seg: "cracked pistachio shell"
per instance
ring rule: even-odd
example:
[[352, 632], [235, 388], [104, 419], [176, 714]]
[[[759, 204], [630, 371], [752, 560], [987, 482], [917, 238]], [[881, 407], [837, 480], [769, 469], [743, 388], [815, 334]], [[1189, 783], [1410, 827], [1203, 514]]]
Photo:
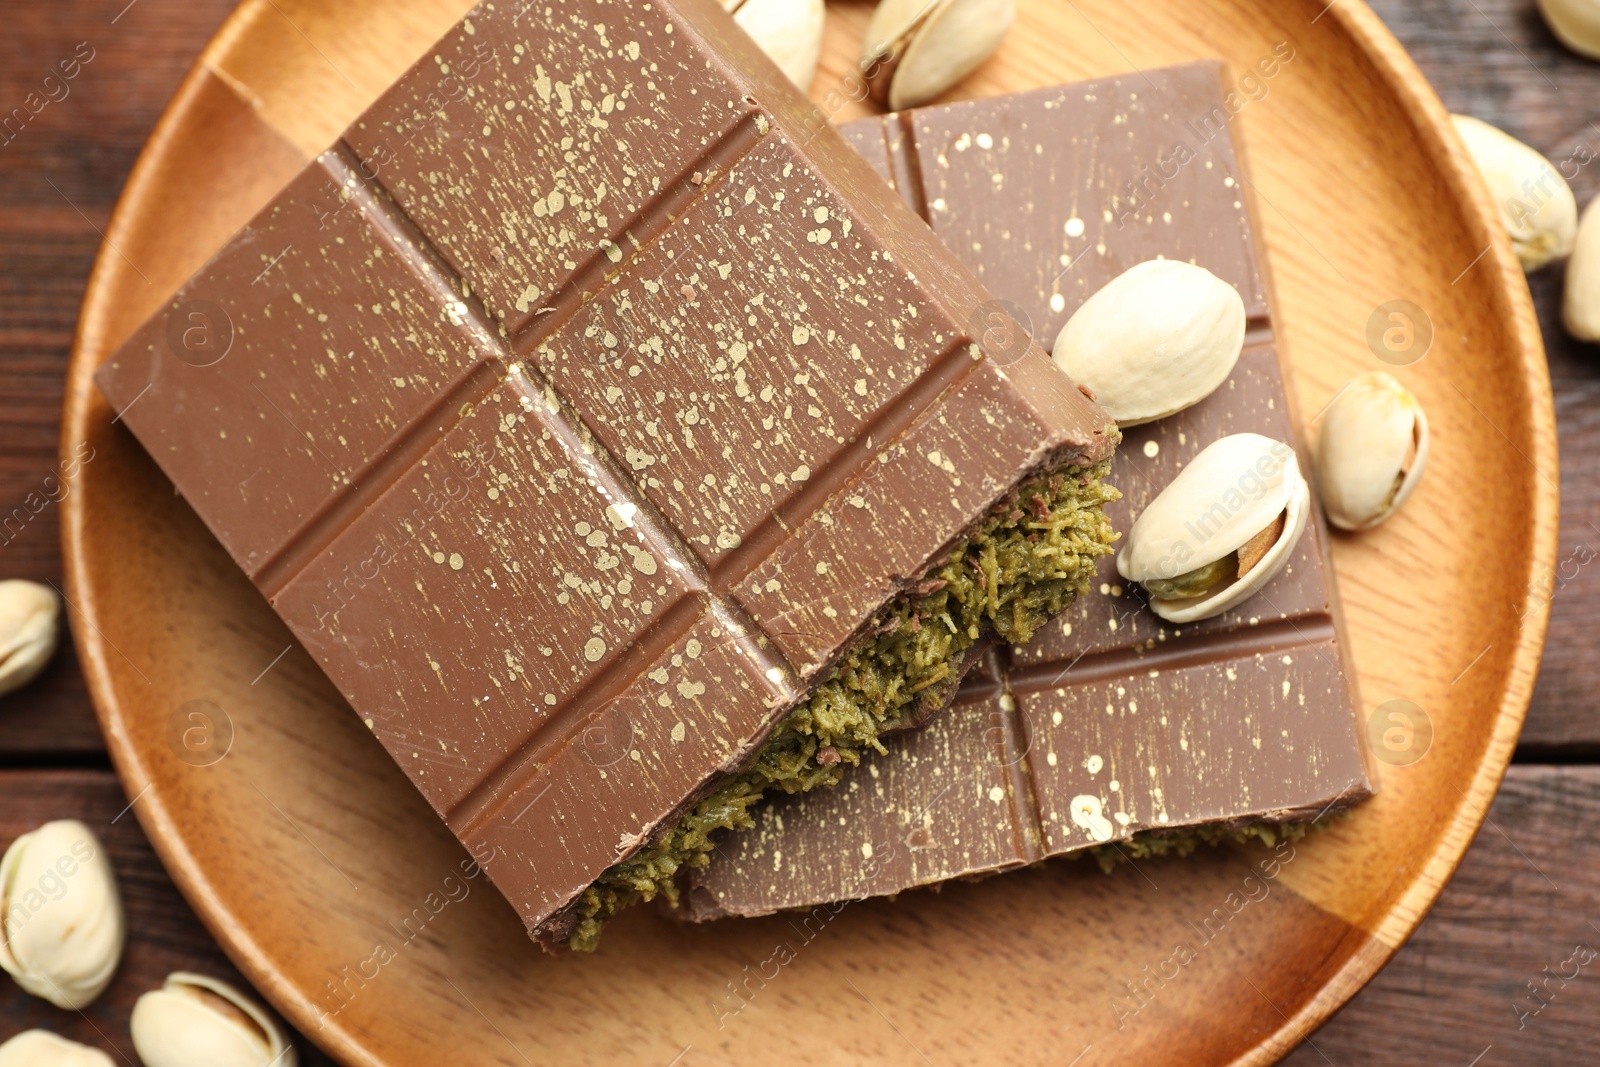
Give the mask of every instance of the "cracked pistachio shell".
[[0, 1045], [0, 1067], [114, 1067], [111, 1059], [105, 1052], [66, 1039], [45, 1030], [29, 1030], [19, 1034]]
[[1600, 200], [1594, 200], [1584, 210], [1570, 261], [1567, 265], [1564, 282], [1563, 321], [1567, 332], [1576, 339], [1587, 341], [1600, 341], [1600, 210], [1595, 207]]
[[129, 1025], [136, 1052], [147, 1067], [297, 1067], [297, 1055], [274, 1022], [262, 1009], [227, 984], [205, 976], [186, 972], [173, 972], [160, 989], [144, 993], [136, 1002]]
[[1014, 0], [880, 0], [864, 37], [860, 64], [875, 99], [896, 111], [918, 106], [935, 99], [976, 69], [997, 50], [1016, 17]]
[[1102, 407], [1122, 426], [1131, 426], [1169, 416], [1204, 399], [1229, 377], [1242, 350], [1247, 316], [1239, 291], [1204, 268], [1182, 261], [1157, 259], [1135, 265], [1097, 291], [1077, 309], [1056, 337], [1052, 358], [1075, 381], [1093, 391]]
[[1336, 396], [1322, 416], [1315, 458], [1316, 477], [1329, 523], [1346, 530], [1366, 530], [1388, 519], [1416, 488], [1427, 462], [1429, 442], [1428, 421], [1417, 399], [1388, 373], [1374, 371], [1356, 377]]
[[1524, 270], [1531, 273], [1572, 251], [1577, 224], [1576, 202], [1570, 187], [1549, 161], [1537, 151], [1496, 128], [1471, 116], [1452, 115], [1453, 123], [1483, 177]]
[[1600, 59], [1600, 0], [1539, 0], [1538, 5], [1545, 20], [1556, 37], [1572, 50], [1589, 58]]
[[808, 90], [813, 80], [821, 52], [825, 17], [824, 0], [721, 0], [722, 5], [762, 50], [802, 92]]
[[1198, 621], [1230, 610], [1260, 590], [1283, 568], [1305, 529], [1311, 497], [1292, 448], [1281, 442], [1251, 432], [1224, 437], [1197, 454], [1135, 520], [1117, 557], [1117, 570], [1127, 580], [1143, 583], [1153, 579], [1170, 579], [1225, 558], [1285, 516], [1284, 529], [1246, 576], [1230, 579], [1202, 596], [1165, 600], [1151, 595], [1150, 607], [1159, 617], [1178, 624]]
[[43, 669], [55, 652], [59, 629], [60, 601], [54, 590], [47, 585], [21, 580], [0, 580], [0, 694], [11, 692], [30, 681]]
[[16, 839], [0, 860], [0, 966], [25, 990], [65, 1009], [82, 1009], [106, 988], [118, 964], [124, 941], [124, 919], [116, 882], [100, 842], [86, 825], [74, 820], [52, 821]]

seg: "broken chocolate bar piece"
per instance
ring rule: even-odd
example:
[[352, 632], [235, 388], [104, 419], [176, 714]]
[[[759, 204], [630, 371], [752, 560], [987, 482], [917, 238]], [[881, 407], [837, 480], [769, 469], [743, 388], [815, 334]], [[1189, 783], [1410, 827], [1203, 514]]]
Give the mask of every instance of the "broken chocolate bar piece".
[[[798, 788], [833, 778], [877, 734], [948, 703], [977, 644], [1037, 627], [1085, 584], [1112, 536], [1100, 509], [1115, 426], [1035, 349], [987, 353], [970, 326], [989, 296], [711, 0], [574, 0], [546, 9], [484, 4], [464, 19], [110, 357], [97, 381], [117, 411], [542, 941], [589, 947], [612, 910], [672, 886], [675, 868], [704, 856], [706, 827], [737, 825], [766, 784]], [[1050, 559], [1012, 504], [1019, 488], [1049, 497]]]
[[[1106, 558], [1092, 592], [1024, 649], [1001, 650], [965, 684], [957, 703], [924, 731], [891, 740], [890, 752], [827, 793], [781, 798], [761, 811], [756, 829], [726, 842], [708, 868], [690, 874], [687, 918], [749, 915], [903, 890], [998, 871], [1095, 847], [1133, 854], [1192, 846], [1194, 834], [1310, 819], [1366, 798], [1376, 786], [1364, 750], [1353, 676], [1344, 659], [1324, 526], [1317, 515], [1284, 571], [1236, 610], [1192, 625], [1172, 626], [1151, 613]], [[845, 126], [846, 135], [1003, 300], [1013, 300], [1040, 339], [1052, 339], [1081, 301], [1129, 267], [1159, 255], [1196, 262], [1239, 288], [1250, 318], [1245, 349], [1229, 381], [1194, 408], [1126, 431], [1118, 470], [1126, 502], [1111, 509], [1123, 529], [1194, 454], [1224, 435], [1250, 431], [1294, 444], [1306, 468], [1304, 440], [1292, 417], [1224, 98], [1219, 64], [1199, 63], [1013, 96], [925, 109]]]

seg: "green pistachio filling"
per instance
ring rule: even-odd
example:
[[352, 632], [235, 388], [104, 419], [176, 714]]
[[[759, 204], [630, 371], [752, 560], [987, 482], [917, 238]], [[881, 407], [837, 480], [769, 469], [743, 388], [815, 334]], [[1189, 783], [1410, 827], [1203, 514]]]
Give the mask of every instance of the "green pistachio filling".
[[1202, 845], [1242, 844], [1258, 841], [1270, 848], [1280, 842], [1297, 843], [1309, 833], [1318, 832], [1331, 823], [1333, 819], [1322, 821], [1254, 822], [1241, 825], [1220, 824], [1137, 832], [1126, 842], [1096, 846], [1085, 851], [1093, 856], [1103, 871], [1109, 873], [1121, 864], [1148, 858], [1168, 856], [1188, 856]]
[[1152, 578], [1146, 579], [1142, 583], [1151, 596], [1163, 599], [1182, 599], [1200, 596], [1222, 583], [1237, 577], [1239, 558], [1235, 552], [1171, 579]]
[[723, 779], [681, 819], [635, 855], [607, 870], [575, 903], [577, 923], [567, 942], [576, 951], [594, 950], [605, 921], [629, 905], [661, 895], [676, 905], [678, 870], [708, 864], [715, 832], [753, 827], [752, 811], [770, 788], [792, 793], [834, 784], [869, 751], [886, 752], [879, 736], [921, 719], [943, 705], [959, 681], [965, 655], [985, 636], [1020, 646], [1087, 589], [1099, 556], [1109, 553], [1115, 536], [1103, 507], [1121, 495], [1105, 482], [1109, 460], [1092, 468], [1061, 471], [1026, 482], [939, 565], [896, 601], [871, 638], [858, 645], [801, 705], [780, 722], [743, 771]]

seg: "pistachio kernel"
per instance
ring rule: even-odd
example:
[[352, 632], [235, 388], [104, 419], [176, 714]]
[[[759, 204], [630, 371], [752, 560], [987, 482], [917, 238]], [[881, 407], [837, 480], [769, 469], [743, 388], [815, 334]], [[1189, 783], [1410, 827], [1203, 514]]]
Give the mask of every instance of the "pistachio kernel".
[[1166, 600], [1185, 599], [1204, 595], [1225, 582], [1237, 577], [1239, 565], [1238, 552], [1234, 552], [1184, 573], [1169, 579], [1153, 578], [1145, 580], [1143, 584], [1152, 597]]

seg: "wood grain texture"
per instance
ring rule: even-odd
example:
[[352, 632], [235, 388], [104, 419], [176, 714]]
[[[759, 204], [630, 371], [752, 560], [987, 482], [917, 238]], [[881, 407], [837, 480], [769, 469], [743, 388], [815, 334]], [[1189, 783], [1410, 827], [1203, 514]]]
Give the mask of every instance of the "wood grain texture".
[[[1375, 9], [1405, 43], [1450, 110], [1480, 117], [1535, 147], [1563, 168], [1582, 208], [1600, 193], [1600, 65], [1568, 51], [1553, 37], [1532, 3], [1515, 0], [1422, 0], [1380, 0]], [[1539, 593], [1551, 600], [1551, 636], [1521, 742], [1531, 758], [1561, 758], [1562, 753], [1600, 754], [1600, 717], [1594, 714], [1593, 636], [1600, 627], [1600, 347], [1571, 340], [1562, 329], [1559, 314], [1564, 267], [1558, 264], [1529, 278], [1549, 359], [1560, 439], [1562, 514], [1558, 567], [1554, 581]]]
[[1292, 1067], [1343, 1067], [1370, 1064], [1440, 1064], [1487, 1067], [1594, 1062], [1600, 985], [1600, 847], [1591, 829], [1600, 822], [1600, 768], [1525, 765], [1512, 767], [1477, 839], [1447, 890], [1406, 946], [1358, 997], [1284, 1062]]
[[[0, 412], [0, 574], [60, 583], [60, 499], [58, 435], [63, 376], [83, 289], [118, 191], [157, 118], [192, 61], [196, 49], [214, 32], [232, 5], [221, 1], [145, 0], [112, 23], [122, 5], [79, 0], [7, 13], [5, 33], [0, 34], [0, 111], [9, 123], [0, 129], [0, 358], [5, 370], [5, 400]], [[103, 744], [70, 648], [25, 695], [0, 699], [0, 758], [56, 761], [81, 756], [103, 762]], [[63, 79], [61, 63], [77, 76]]]
[[[1149, 1061], [1184, 1047], [1204, 1062], [1263, 1062], [1283, 1052], [1360, 985], [1418, 920], [1459, 858], [1509, 756], [1531, 681], [1544, 615], [1525, 590], [1554, 564], [1555, 487], [1522, 476], [1523, 457], [1555, 469], [1544, 364], [1521, 276], [1438, 106], [1364, 7], [1211, 3], [1203, 20], [1182, 4], [1028, 5], [1004, 52], [959, 91], [989, 93], [1216, 54], [1245, 69], [1291, 37], [1299, 58], [1239, 122], [1250, 151], [1302, 414], [1375, 359], [1359, 342], [1374, 307], [1401, 292], [1428, 303], [1462, 356], [1406, 370], [1445, 441], [1415, 502], [1376, 538], [1342, 539], [1334, 557], [1367, 699], [1404, 694], [1428, 706], [1438, 728], [1430, 758], [1391, 774], [1379, 799], [1296, 853], [1237, 940], [1207, 951], [1148, 1027], [1120, 1028], [1110, 1005], [1131, 964], [1159, 967], [1186, 921], [1211, 914], [1259, 856], [1220, 852], [1106, 878], [1066, 866], [848, 909], [746, 1000], [737, 990], [800, 930], [782, 918], [689, 931], [630, 914], [595, 958], [568, 967], [515, 940], [507, 906], [483, 890], [425, 920], [462, 853], [298, 650], [256, 678], [286, 642], [281, 626], [181, 504], [142, 452], [115, 426], [87, 373], [153, 304], [120, 255], [100, 257], [80, 329], [64, 432], [105, 449], [65, 508], [70, 586], [96, 625], [77, 632], [119, 769], [132, 789], [151, 788], [138, 812], [174, 874], [238, 962], [291, 1017], [313, 1023], [339, 1057], [352, 1063], [513, 1062], [533, 1046], [565, 1059], [666, 1061], [692, 1047], [691, 1063], [765, 1056], [913, 1061], [924, 1043], [965, 1055], [1024, 1060], [1061, 1052], [1063, 1033], [1109, 1043], [1114, 1060]], [[259, 10], [250, 4], [219, 38], [153, 138], [108, 234], [159, 288], [173, 286], [233, 228], [223, 223], [265, 200], [324, 126], [347, 120], [360, 95], [339, 91], [280, 107], [283, 85], [303, 85], [303, 57], [287, 59], [288, 77], [242, 83], [238, 58], [272, 46], [247, 32]], [[365, 35], [318, 30], [327, 64], [372, 94], [404, 63], [413, 30], [386, 37], [387, 12], [350, 5], [320, 10], [363, 21]], [[224, 708], [237, 733], [233, 753], [200, 770], [178, 759], [165, 731], [180, 702], [199, 698]], [[1507, 548], [1492, 611], [1462, 614], [1431, 592], [1473, 569], [1485, 536]], [[831, 104], [867, 10], [854, 2], [833, 8], [830, 51], [814, 95], [839, 119], [861, 109]], [[422, 925], [372, 978], [360, 975], [398, 930], [399, 915]], [[1399, 134], [1418, 147], [1386, 168], [1367, 166]], [[631, 995], [625, 1012], [597, 1008], [624, 981]], [[1427, 647], [1392, 640], [1396, 624], [1431, 635]], [[215, 822], [218, 811], [248, 830], [249, 850]], [[1496, 485], [1497, 508], [1484, 515], [1472, 485]], [[972, 1003], [972, 982], [982, 983], [1003, 1013]], [[1424, 216], [1430, 224], [1409, 243], [1389, 239]], [[824, 1010], [841, 1022], [825, 1032], [801, 1023]], [[836, 996], [839, 975], [852, 976], [860, 1002]], [[1307, 159], [1303, 130], [1320, 130], [1322, 153]], [[254, 165], [213, 174], [237, 156]]]
[[[6, 979], [0, 990], [0, 1042], [24, 1029], [43, 1028], [106, 1051], [117, 1063], [136, 1063], [127, 1022], [136, 998], [159, 985], [173, 970], [192, 970], [249, 988], [180, 897], [149, 846], [114, 775], [108, 771], [13, 771], [0, 774], [0, 840], [7, 842], [45, 821], [65, 817], [80, 819], [100, 838], [118, 881], [130, 934], [121, 964], [109, 988], [82, 1013], [59, 1009], [42, 1000], [25, 995]], [[304, 1067], [320, 1067], [331, 1062], [303, 1038], [295, 1038]]]

